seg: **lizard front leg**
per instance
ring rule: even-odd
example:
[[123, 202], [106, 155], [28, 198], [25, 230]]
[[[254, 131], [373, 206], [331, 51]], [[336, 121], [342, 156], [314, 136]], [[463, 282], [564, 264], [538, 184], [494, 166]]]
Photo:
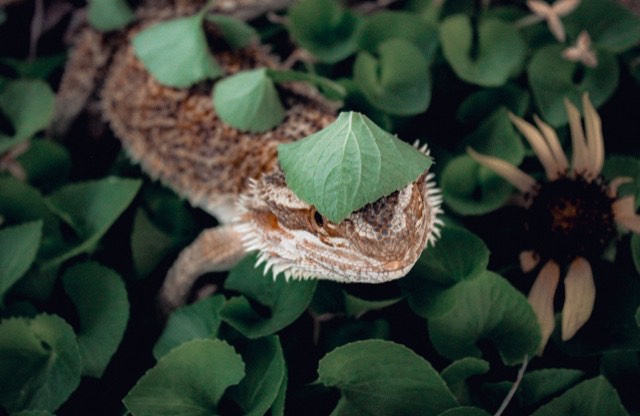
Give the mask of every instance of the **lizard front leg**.
[[191, 288], [199, 276], [208, 272], [225, 271], [230, 269], [242, 259], [246, 254], [240, 234], [230, 225], [223, 225], [217, 227], [204, 230], [195, 240], [180, 253], [177, 259], [168, 272], [159, 294], [159, 302], [162, 312], [168, 315], [172, 311], [185, 303]]

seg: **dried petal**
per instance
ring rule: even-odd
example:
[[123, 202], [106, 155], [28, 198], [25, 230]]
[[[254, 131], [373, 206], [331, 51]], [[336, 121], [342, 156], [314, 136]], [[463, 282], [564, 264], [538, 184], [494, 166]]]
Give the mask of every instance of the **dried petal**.
[[564, 280], [565, 292], [565, 300], [562, 315], [562, 341], [570, 340], [575, 334], [588, 320], [593, 310], [596, 292], [591, 267], [588, 261], [581, 257], [577, 257], [570, 265], [567, 275]]

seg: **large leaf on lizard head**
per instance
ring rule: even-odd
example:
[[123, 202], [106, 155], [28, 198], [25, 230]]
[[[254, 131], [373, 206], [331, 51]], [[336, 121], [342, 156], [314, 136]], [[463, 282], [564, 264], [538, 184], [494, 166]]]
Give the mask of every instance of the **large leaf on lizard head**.
[[351, 213], [407, 185], [431, 166], [431, 159], [382, 129], [362, 114], [353, 112], [339, 114], [336, 121], [324, 129], [300, 141], [289, 144], [283, 144], [278, 147], [278, 157], [286, 178], [287, 184], [300, 199], [315, 206], [318, 211], [336, 224], [344, 219]]

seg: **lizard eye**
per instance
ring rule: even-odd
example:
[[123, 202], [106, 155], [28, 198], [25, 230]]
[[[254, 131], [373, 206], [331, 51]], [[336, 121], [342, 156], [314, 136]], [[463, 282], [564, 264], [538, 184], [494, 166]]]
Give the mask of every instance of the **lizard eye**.
[[313, 218], [313, 219], [315, 223], [318, 227], [322, 227], [324, 223], [324, 221], [322, 215], [318, 213], [320, 212], [314, 211]]

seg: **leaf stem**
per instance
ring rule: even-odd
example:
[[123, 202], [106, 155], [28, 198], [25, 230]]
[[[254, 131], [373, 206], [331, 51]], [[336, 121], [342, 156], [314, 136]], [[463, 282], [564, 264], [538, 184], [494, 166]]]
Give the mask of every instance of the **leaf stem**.
[[528, 357], [526, 354], [523, 359], [522, 365], [517, 374], [516, 380], [515, 381], [499, 408], [493, 416], [501, 416], [512, 399], [521, 383], [528, 364]]

